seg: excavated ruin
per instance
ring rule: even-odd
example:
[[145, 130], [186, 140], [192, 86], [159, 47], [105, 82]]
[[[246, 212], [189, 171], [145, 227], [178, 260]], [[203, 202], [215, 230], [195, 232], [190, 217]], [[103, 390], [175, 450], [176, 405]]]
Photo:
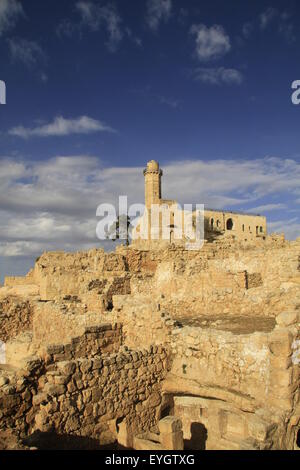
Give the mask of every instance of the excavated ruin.
[[0, 339], [5, 345], [5, 362], [0, 367], [0, 448], [52, 448], [209, 449], [296, 449], [299, 445], [300, 413], [299, 388], [300, 338], [300, 239], [293, 242], [284, 241], [283, 237], [267, 236], [264, 240], [240, 241], [229, 238], [205, 243], [201, 251], [190, 251], [170, 243], [168, 247], [146, 250], [120, 246], [111, 254], [99, 249], [76, 253], [44, 253], [25, 278], [5, 278], [5, 284], [0, 290]]

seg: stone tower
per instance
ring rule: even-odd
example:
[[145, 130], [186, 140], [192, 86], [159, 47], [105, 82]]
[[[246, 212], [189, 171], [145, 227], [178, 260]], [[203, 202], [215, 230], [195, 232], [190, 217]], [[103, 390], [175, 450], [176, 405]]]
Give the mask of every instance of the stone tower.
[[145, 183], [145, 204], [148, 209], [150, 209], [152, 204], [159, 204], [161, 197], [161, 177], [163, 173], [159, 167], [159, 163], [154, 160], [152, 160], [147, 163], [147, 167], [144, 171]]

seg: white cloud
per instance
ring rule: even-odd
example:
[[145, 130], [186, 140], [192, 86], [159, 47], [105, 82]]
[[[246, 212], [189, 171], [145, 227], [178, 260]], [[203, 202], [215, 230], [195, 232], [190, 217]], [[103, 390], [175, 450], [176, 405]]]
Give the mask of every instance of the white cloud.
[[45, 61], [45, 55], [41, 47], [36, 42], [18, 38], [10, 39], [8, 41], [11, 56], [13, 61], [23, 62], [22, 63], [29, 67], [34, 65], [41, 60]]
[[172, 97], [168, 96], [165, 96], [154, 91], [151, 86], [146, 86], [146, 87], [139, 89], [134, 89], [133, 88], [132, 93], [134, 93], [144, 97], [148, 97], [158, 102], [163, 105], [166, 105], [173, 109], [176, 109], [180, 107], [181, 101]]
[[254, 213], [261, 213], [277, 210], [287, 209], [287, 205], [283, 203], [277, 203], [275, 204], [267, 204], [258, 206], [250, 209], [249, 212]]
[[97, 132], [102, 132], [106, 131], [111, 132], [115, 132], [112, 128], [99, 121], [86, 116], [82, 116], [75, 119], [66, 119], [60, 115], [54, 119], [54, 122], [33, 128], [26, 128], [22, 126], [18, 126], [11, 129], [8, 134], [23, 138], [38, 137], [66, 136], [72, 134], [87, 134]]
[[169, 98], [164, 96], [158, 95], [157, 97], [160, 103], [163, 104], [164, 104], [174, 109], [177, 109], [180, 105], [180, 101], [175, 99]]
[[92, 31], [97, 31], [104, 26], [108, 34], [107, 46], [111, 52], [114, 52], [118, 47], [123, 38], [123, 33], [121, 25], [122, 21], [114, 4], [100, 5], [87, 0], [76, 2], [76, 7], [81, 17], [81, 25], [86, 27]]
[[282, 220], [271, 222], [268, 223], [269, 232], [284, 233], [286, 238], [290, 239], [292, 240], [300, 237], [300, 223], [299, 218], [294, 218], [292, 219], [286, 220]]
[[281, 12], [275, 8], [270, 7], [259, 15], [259, 25], [261, 30], [264, 31], [274, 22], [277, 26], [279, 34], [281, 34], [288, 43], [292, 43], [295, 41], [294, 26], [290, 21], [290, 15], [286, 12]]
[[219, 58], [229, 52], [231, 48], [230, 39], [221, 25], [214, 25], [208, 28], [205, 24], [192, 25], [190, 32], [196, 37], [196, 52], [197, 58], [201, 61], [206, 61]]
[[[261, 159], [253, 160], [216, 160], [208, 162], [199, 160], [180, 162], [166, 167], [167, 195], [168, 197], [177, 199], [182, 202], [203, 202], [209, 206], [225, 207], [229, 205], [244, 205], [275, 194], [278, 198], [282, 194], [292, 194], [294, 199], [299, 187], [300, 175], [300, 164], [294, 160], [271, 157]], [[226, 201], [226, 197], [232, 198], [231, 202]], [[173, 181], [167, 180], [169, 176]]]
[[95, 234], [97, 220], [95, 216], [97, 206], [102, 202], [116, 202], [120, 190], [125, 192], [130, 183], [137, 186], [140, 181], [141, 196], [143, 195], [141, 169], [120, 168], [113, 168], [103, 169], [100, 161], [96, 158], [84, 156], [74, 157], [57, 157], [45, 162], [33, 162], [24, 164], [6, 160], [0, 163], [0, 175], [2, 170], [8, 168], [0, 186], [0, 216], [1, 220], [0, 235], [0, 256], [36, 256], [46, 250], [62, 249], [72, 251], [79, 249], [87, 249], [100, 243]]
[[148, 25], [153, 31], [157, 31], [159, 27], [161, 22], [167, 22], [171, 16], [172, 8], [172, 0], [148, 0], [147, 5], [147, 12], [146, 21]]
[[79, 16], [79, 20], [73, 20], [69, 18], [63, 19], [58, 25], [56, 29], [56, 34], [60, 37], [64, 36], [71, 37], [75, 34], [81, 35], [84, 30], [87, 30], [91, 32], [105, 31], [108, 37], [106, 42], [106, 46], [110, 52], [116, 52], [124, 38], [128, 39], [138, 47], [142, 48], [142, 41], [129, 27], [125, 25], [123, 20], [120, 15], [116, 5], [113, 3], [102, 4], [89, 0], [80, 0], [75, 2], [75, 10]]
[[228, 84], [226, 85], [235, 84], [241, 84], [243, 80], [243, 76], [241, 72], [235, 69], [222, 67], [216, 68], [204, 68], [200, 67], [194, 70], [193, 76], [195, 80], [214, 85]]
[[272, 7], [270, 7], [260, 14], [259, 18], [260, 24], [260, 28], [263, 30], [267, 28], [274, 19], [275, 18], [278, 16], [278, 10]]
[[134, 34], [130, 28], [126, 27], [125, 30], [127, 36], [136, 46], [140, 47], [144, 46], [143, 45], [142, 39], [138, 37]]
[[253, 31], [254, 26], [252, 22], [248, 22], [244, 24], [243, 23], [242, 30], [243, 35], [245, 38], [249, 38]]
[[20, 162], [13, 161], [13, 160], [8, 158], [4, 158], [0, 160], [0, 181], [2, 186], [6, 181], [13, 181], [24, 176], [26, 172], [26, 167], [24, 163]]
[[56, 29], [56, 33], [59, 37], [68, 36], [66, 37], [71, 37], [76, 31], [78, 32], [80, 28], [80, 26], [76, 23], [68, 19], [64, 19], [57, 25]]
[[294, 25], [291, 23], [286, 22], [283, 18], [282, 22], [281, 20], [278, 27], [279, 32], [285, 39], [289, 44], [293, 43], [296, 39], [294, 32]]
[[18, 18], [24, 14], [23, 9], [21, 3], [17, 0], [0, 0], [0, 36], [7, 31], [15, 26]]
[[48, 75], [46, 73], [42, 72], [40, 75], [40, 80], [45, 83], [48, 82]]

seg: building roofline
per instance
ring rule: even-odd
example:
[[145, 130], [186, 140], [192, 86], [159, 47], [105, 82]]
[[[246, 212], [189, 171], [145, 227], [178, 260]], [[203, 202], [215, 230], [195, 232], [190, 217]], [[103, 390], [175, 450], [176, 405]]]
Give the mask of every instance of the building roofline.
[[260, 214], [246, 212], [240, 211], [234, 211], [218, 209], [206, 208], [204, 204], [204, 211], [218, 212], [231, 214], [242, 215], [251, 216], [262, 217], [266, 217]]

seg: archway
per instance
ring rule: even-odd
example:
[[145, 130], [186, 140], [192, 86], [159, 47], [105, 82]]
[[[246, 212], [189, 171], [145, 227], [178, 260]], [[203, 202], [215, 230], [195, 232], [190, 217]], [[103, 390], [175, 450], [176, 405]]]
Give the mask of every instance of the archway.
[[233, 220], [230, 218], [229, 218], [226, 223], [226, 229], [228, 230], [232, 230], [234, 225]]

